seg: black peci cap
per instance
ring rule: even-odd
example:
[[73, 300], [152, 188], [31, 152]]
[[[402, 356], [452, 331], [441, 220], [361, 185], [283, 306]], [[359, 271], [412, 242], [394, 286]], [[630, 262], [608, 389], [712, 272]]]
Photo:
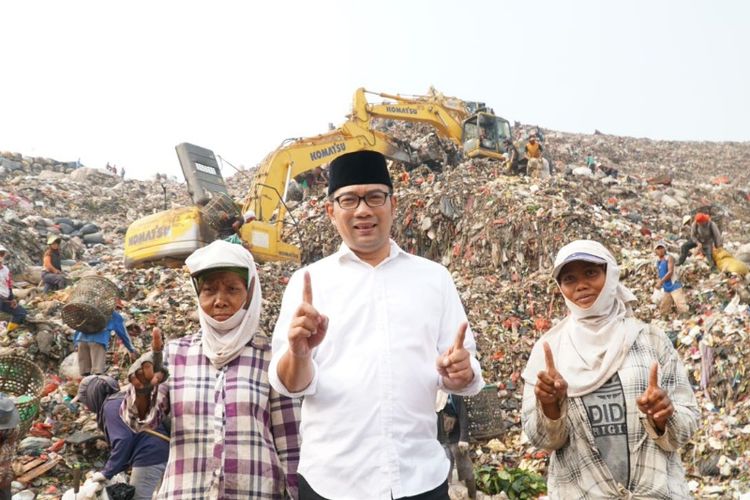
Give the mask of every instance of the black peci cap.
[[393, 185], [388, 171], [385, 158], [381, 153], [373, 151], [357, 151], [359, 152], [348, 153], [333, 160], [330, 165], [328, 194], [332, 195], [339, 188], [351, 185], [368, 184], [383, 184], [388, 186], [392, 189]]

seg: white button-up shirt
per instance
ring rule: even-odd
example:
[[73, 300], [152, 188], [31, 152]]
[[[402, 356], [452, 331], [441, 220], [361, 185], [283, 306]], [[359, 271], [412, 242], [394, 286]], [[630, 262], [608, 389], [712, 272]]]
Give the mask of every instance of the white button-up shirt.
[[[326, 337], [313, 353], [314, 376], [310, 385], [300, 393], [290, 393], [278, 378], [278, 361], [288, 349], [288, 334], [291, 318], [302, 301], [304, 268], [293, 275], [285, 292], [273, 336], [273, 355], [269, 370], [270, 383], [280, 394], [303, 397], [301, 427], [302, 448], [298, 471], [319, 495], [337, 499], [388, 499], [416, 495], [434, 489], [446, 480], [450, 463], [436, 437], [436, 391], [444, 386], [436, 367], [436, 359], [453, 344], [460, 324], [467, 319], [457, 291], [448, 270], [437, 263], [406, 253], [391, 240], [390, 256], [374, 267], [362, 261], [343, 244], [338, 252], [307, 267], [311, 276], [314, 308], [330, 318]], [[475, 395], [484, 385], [479, 364], [475, 357], [476, 345], [471, 330], [467, 329], [464, 346], [470, 351], [474, 377], [470, 385], [456, 394]]]

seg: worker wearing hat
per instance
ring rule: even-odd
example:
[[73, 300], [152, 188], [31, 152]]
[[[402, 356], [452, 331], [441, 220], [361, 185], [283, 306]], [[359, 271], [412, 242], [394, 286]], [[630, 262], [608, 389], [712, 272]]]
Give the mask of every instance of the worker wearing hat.
[[542, 157], [543, 149], [542, 145], [538, 142], [535, 134], [531, 134], [525, 147], [525, 155], [528, 161], [527, 168], [529, 177], [545, 177], [543, 170], [542, 172], [543, 166]]
[[105, 483], [121, 472], [130, 470], [129, 482], [135, 489], [135, 500], [151, 499], [163, 475], [169, 454], [169, 429], [163, 422], [156, 430], [145, 433], [135, 433], [122, 420], [119, 413], [126, 395], [120, 388], [119, 383], [111, 377], [104, 375], [89, 375], [81, 380], [76, 398], [84, 407], [95, 414], [98, 430], [104, 433], [105, 440], [110, 447], [108, 458], [102, 469], [94, 474], [92, 479], [97, 482]]
[[171, 416], [172, 428], [169, 456], [164, 479], [156, 498], [171, 500], [273, 498], [297, 498], [297, 463], [299, 452], [297, 402], [274, 391], [269, 385], [268, 369], [271, 358], [270, 340], [261, 327], [262, 298], [260, 281], [252, 254], [240, 246], [219, 239], [192, 253], [185, 261], [197, 296], [200, 331], [170, 340], [162, 351], [160, 331], [153, 331], [152, 350], [133, 364], [128, 373], [129, 389], [120, 415], [134, 431], [153, 428]]
[[23, 307], [19, 305], [13, 294], [13, 282], [11, 273], [4, 261], [9, 252], [6, 247], [0, 244], [0, 311], [11, 315], [11, 319], [6, 328], [6, 334], [11, 332], [18, 328], [19, 325], [23, 323], [27, 315], [27, 311]]
[[67, 281], [62, 269], [60, 250], [61, 235], [56, 234], [50, 234], [47, 239], [47, 243], [48, 247], [44, 253], [42, 277], [45, 291], [64, 289], [67, 285]]
[[680, 281], [676, 279], [674, 259], [667, 251], [667, 243], [663, 240], [656, 243], [654, 248], [657, 258], [656, 264], [658, 280], [656, 288], [663, 290], [664, 294], [659, 306], [660, 313], [665, 316], [671, 312], [673, 304], [676, 308], [679, 314], [683, 314], [688, 312], [688, 306], [684, 290]]
[[404, 252], [390, 237], [397, 203], [384, 155], [371, 151], [360, 151], [340, 156], [331, 162], [326, 213], [344, 242], [335, 253], [296, 272], [289, 280], [273, 335], [273, 356], [269, 370], [270, 385], [283, 394], [295, 397], [303, 396], [301, 425], [302, 445], [299, 470], [300, 499], [341, 498], [448, 498], [447, 479], [450, 463], [437, 439], [435, 402], [438, 389], [458, 395], [475, 396], [485, 384], [475, 355], [476, 345], [450, 271], [438, 263]]
[[106, 353], [110, 343], [112, 331], [116, 334], [130, 354], [131, 359], [135, 360], [138, 356], [137, 351], [132, 342], [125, 326], [125, 320], [117, 310], [124, 307], [119, 296], [116, 300], [116, 308], [112, 312], [104, 328], [97, 332], [85, 332], [78, 330], [74, 331], [73, 340], [74, 346], [77, 350], [77, 358], [80, 376], [87, 376], [93, 374], [104, 374], [106, 370]]
[[620, 282], [620, 266], [612, 253], [598, 241], [576, 240], [562, 247], [557, 254], [551, 276], [557, 283], [568, 312], [534, 344], [522, 374], [524, 384], [521, 417], [524, 434], [532, 446], [550, 451], [547, 479], [548, 496], [555, 499], [612, 498], [686, 499], [691, 497], [678, 450], [686, 445], [700, 425], [700, 412], [685, 368], [667, 335], [655, 325], [640, 321], [635, 315], [636, 296]]
[[713, 250], [722, 248], [723, 244], [723, 240], [721, 232], [716, 223], [712, 221], [709, 214], [703, 212], [699, 212], [694, 216], [694, 221], [691, 227], [691, 239], [682, 246], [680, 258], [677, 265], [681, 265], [686, 259], [690, 249], [698, 247], [698, 255], [704, 255], [713, 270], [717, 269], [713, 257]]
[[12, 461], [15, 457], [16, 442], [19, 436], [18, 426], [20, 422], [20, 417], [14, 401], [4, 395], [0, 395], [0, 499], [11, 499], [11, 487], [15, 476], [12, 467]]

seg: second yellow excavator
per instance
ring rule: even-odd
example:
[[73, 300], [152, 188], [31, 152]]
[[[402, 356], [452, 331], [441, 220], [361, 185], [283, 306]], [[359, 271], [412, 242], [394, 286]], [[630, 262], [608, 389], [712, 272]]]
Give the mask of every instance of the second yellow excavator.
[[[502, 159], [504, 139], [512, 137], [509, 121], [497, 116], [483, 103], [466, 101], [444, 96], [433, 89], [424, 96], [406, 96], [368, 92], [361, 87], [355, 92], [352, 112], [341, 126], [324, 134], [312, 137], [287, 140], [261, 162], [242, 204], [241, 214], [254, 213], [254, 219], [241, 226], [240, 235], [258, 261], [292, 260], [299, 261], [301, 249], [282, 240], [284, 226], [287, 222], [287, 188], [294, 177], [328, 163], [340, 155], [361, 150], [379, 151], [390, 159], [411, 164], [415, 159], [408, 147], [375, 127], [375, 119], [386, 119], [425, 123], [433, 126], [438, 134], [454, 142], [469, 157], [484, 157]], [[132, 267], [179, 263], [194, 250], [213, 241], [219, 236], [202, 217], [200, 207], [196, 206], [170, 210], [139, 219], [130, 225], [125, 236], [125, 266]], [[368, 93], [388, 100], [382, 103], [372, 104], [365, 99]], [[183, 163], [191, 193], [197, 192], [190, 181]], [[200, 170], [204, 175], [208, 169], [204, 162]]]

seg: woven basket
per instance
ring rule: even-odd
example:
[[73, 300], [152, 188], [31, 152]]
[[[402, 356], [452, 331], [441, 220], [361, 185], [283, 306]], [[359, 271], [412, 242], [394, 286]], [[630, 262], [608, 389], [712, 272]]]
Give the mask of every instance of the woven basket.
[[500, 400], [497, 395], [497, 386], [491, 384], [485, 386], [477, 395], [469, 398], [465, 398], [467, 408], [469, 423], [469, 435], [472, 440], [480, 440], [491, 439], [497, 437], [503, 433], [503, 424], [502, 413], [500, 405]]
[[72, 291], [67, 304], [62, 308], [62, 318], [64, 323], [71, 328], [86, 333], [96, 333], [102, 331], [107, 324], [116, 305], [116, 300], [119, 294], [119, 290], [112, 282], [105, 278], [97, 276], [87, 276], [80, 279]]
[[14, 400], [19, 413], [20, 420], [19, 427], [19, 439], [25, 435], [39, 411], [39, 403], [44, 384], [44, 375], [42, 371], [37, 365], [25, 358], [17, 356], [0, 356], [0, 391]]
[[225, 193], [213, 193], [212, 197], [206, 205], [200, 209], [202, 219], [214, 230], [220, 233], [231, 232], [231, 226], [233, 221], [241, 217], [240, 209], [230, 196]]

